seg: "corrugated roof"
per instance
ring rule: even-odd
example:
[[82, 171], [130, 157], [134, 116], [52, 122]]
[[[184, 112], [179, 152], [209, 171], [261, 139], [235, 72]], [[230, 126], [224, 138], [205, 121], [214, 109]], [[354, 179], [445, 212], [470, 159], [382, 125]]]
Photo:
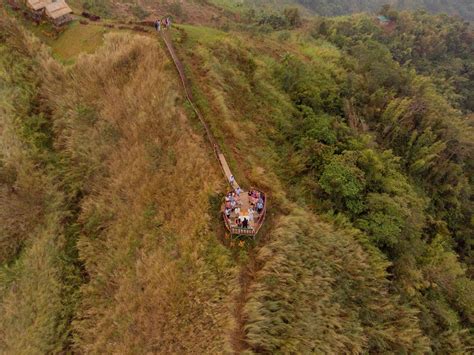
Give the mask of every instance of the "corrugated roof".
[[64, 0], [58, 0], [56, 1], [48, 4], [45, 9], [46, 9], [46, 15], [53, 19], [56, 19], [62, 16], [72, 13], [72, 9], [68, 6]]
[[51, 4], [52, 0], [27, 0], [27, 3], [29, 7], [36, 11], [45, 8], [50, 2]]

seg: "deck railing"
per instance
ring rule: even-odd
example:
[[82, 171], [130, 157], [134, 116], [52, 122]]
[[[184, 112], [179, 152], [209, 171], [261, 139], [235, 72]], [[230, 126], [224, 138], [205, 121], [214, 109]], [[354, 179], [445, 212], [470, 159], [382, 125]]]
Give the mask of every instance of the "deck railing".
[[263, 195], [264, 201], [264, 207], [257, 220], [254, 225], [255, 225], [255, 228], [250, 228], [236, 227], [232, 226], [230, 219], [227, 216], [224, 212], [222, 212], [226, 227], [230, 232], [231, 234], [236, 235], [249, 235], [254, 236], [257, 234], [261, 227], [265, 218], [266, 214], [266, 205], [267, 200], [265, 195], [262, 191], [261, 194]]

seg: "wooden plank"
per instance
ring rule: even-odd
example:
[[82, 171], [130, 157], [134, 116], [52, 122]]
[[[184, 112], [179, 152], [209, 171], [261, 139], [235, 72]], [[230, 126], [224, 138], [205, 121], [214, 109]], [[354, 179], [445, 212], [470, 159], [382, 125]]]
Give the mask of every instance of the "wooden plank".
[[[233, 175], [223, 154], [222, 153], [218, 153], [218, 155], [219, 161], [226, 177], [228, 184], [230, 181], [230, 177]], [[233, 186], [231, 187], [235, 189], [240, 186], [239, 185], [235, 180]]]

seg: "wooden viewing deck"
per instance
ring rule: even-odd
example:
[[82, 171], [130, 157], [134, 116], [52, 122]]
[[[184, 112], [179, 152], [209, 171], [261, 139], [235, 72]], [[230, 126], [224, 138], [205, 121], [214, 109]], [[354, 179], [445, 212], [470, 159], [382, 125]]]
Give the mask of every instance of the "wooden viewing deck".
[[[263, 209], [259, 214], [257, 211], [255, 205], [256, 200], [251, 201], [252, 198], [248, 195], [248, 192], [242, 191], [237, 205], [240, 209], [240, 214], [237, 214], [233, 211], [228, 218], [225, 212], [225, 202], [222, 208], [223, 217], [227, 228], [233, 235], [248, 235], [253, 236], [257, 234], [263, 223], [266, 213], [266, 201], [265, 196], [261, 191], [260, 194], [264, 200]], [[244, 228], [238, 225], [236, 221], [239, 217], [248, 219], [248, 227]]]
[[[240, 215], [236, 215], [234, 208], [228, 218], [225, 213], [225, 201], [222, 206], [222, 213], [226, 227], [232, 235], [240, 235], [255, 236], [260, 229], [264, 221], [266, 213], [267, 201], [265, 194], [262, 192], [258, 192], [263, 199], [263, 208], [260, 213], [250, 210], [251, 216], [250, 218], [249, 211], [255, 201], [251, 201], [252, 198], [249, 196], [247, 191], [241, 190], [240, 197], [237, 205], [240, 209]], [[208, 126], [204, 119], [193, 103], [193, 98], [188, 81], [185, 75], [184, 68], [176, 53], [169, 34], [169, 30], [162, 30], [161, 34], [167, 49], [174, 63], [180, 77], [187, 99], [198, 118], [205, 129], [207, 137], [215, 153], [227, 182], [230, 183], [231, 176], [233, 175], [227, 162]], [[243, 218], [246, 217], [249, 222], [248, 227], [244, 228], [237, 225], [236, 221], [239, 217]], [[234, 190], [241, 187], [235, 180], [231, 185]], [[252, 209], [256, 207], [254, 205]]]

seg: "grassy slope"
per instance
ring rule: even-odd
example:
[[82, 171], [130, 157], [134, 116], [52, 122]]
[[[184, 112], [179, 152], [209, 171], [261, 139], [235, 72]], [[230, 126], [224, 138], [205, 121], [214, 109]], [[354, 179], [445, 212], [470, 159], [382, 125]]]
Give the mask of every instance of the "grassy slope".
[[348, 229], [336, 229], [297, 207], [290, 215], [278, 219], [275, 229], [271, 233], [271, 241], [258, 251], [256, 263], [264, 266], [255, 273], [255, 281], [251, 288], [249, 300], [245, 307], [247, 340], [249, 346], [254, 352], [311, 353], [361, 353], [367, 351], [378, 353], [391, 349], [398, 349], [410, 352], [427, 352], [428, 339], [422, 334], [414, 310], [399, 304], [396, 298], [390, 294], [386, 271], [388, 264], [375, 249], [369, 248], [364, 236], [356, 231]]
[[107, 32], [106, 29], [101, 26], [91, 25], [83, 25], [78, 22], [73, 22], [68, 28], [67, 30], [51, 43], [53, 54], [63, 61], [70, 61], [76, 57], [81, 53], [91, 53], [103, 43], [103, 35]]
[[[176, 74], [155, 41], [145, 37], [115, 34], [107, 36], [104, 47], [92, 56], [79, 57], [73, 66], [57, 75], [45, 70], [48, 81], [43, 87], [55, 127], [56, 148], [67, 157], [66, 179], [74, 181], [81, 192], [78, 247], [88, 280], [81, 288], [81, 302], [72, 327], [76, 350], [88, 352], [119, 352], [207, 353], [230, 350], [229, 336], [235, 326], [231, 306], [233, 291], [238, 288], [233, 261], [228, 251], [219, 244], [211, 223], [221, 223], [211, 217], [209, 201], [222, 186], [218, 170], [196, 124], [186, 120]], [[293, 106], [274, 81], [272, 67], [288, 53], [315, 63], [321, 75], [346, 76], [336, 65], [342, 54], [329, 44], [300, 40], [295, 33], [282, 43], [280, 34], [259, 37], [253, 34], [227, 33], [203, 27], [181, 26], [175, 36], [195, 88], [198, 103], [223, 147], [239, 180], [246, 186], [257, 185], [271, 194], [271, 208], [267, 224], [249, 272], [248, 288], [243, 295], [244, 304], [237, 318], [243, 321], [243, 348], [256, 352], [362, 351], [388, 349], [404, 351], [426, 351], [427, 341], [420, 333], [414, 311], [400, 306], [397, 299], [389, 296], [385, 270], [387, 264], [379, 254], [368, 246], [363, 236], [344, 229], [336, 230], [293, 204], [303, 192], [294, 190], [285, 176], [285, 167], [289, 159], [280, 136]], [[3, 323], [0, 335], [22, 339], [17, 343], [0, 343], [6, 349], [14, 351], [16, 344], [34, 344], [35, 349], [55, 349], [41, 347], [43, 343], [60, 338], [65, 330], [46, 333], [51, 324], [33, 322], [26, 290], [30, 285], [31, 262], [41, 260], [52, 268], [58, 251], [46, 248], [44, 238], [33, 238], [31, 250], [42, 249], [43, 253], [32, 254], [27, 249], [20, 260], [28, 267], [18, 269], [14, 277], [21, 291], [7, 278], [2, 279], [2, 306], [11, 311], [16, 297], [25, 305], [24, 311], [16, 308]], [[53, 301], [47, 307], [41, 306], [46, 318], [62, 312], [57, 283], [61, 282], [54, 270], [48, 273], [51, 287], [41, 280], [35, 290]], [[82, 50], [57, 45], [66, 60]], [[72, 27], [70, 40], [85, 34]], [[29, 328], [37, 344], [20, 331]]]
[[[67, 149], [83, 164], [106, 170], [102, 176], [94, 178], [90, 188], [94, 193], [84, 199], [81, 219], [86, 227], [84, 236], [79, 241], [79, 251], [92, 280], [83, 287], [84, 299], [79, 319], [75, 324], [78, 346], [86, 351], [113, 352], [188, 352], [194, 349], [203, 352], [215, 351], [223, 346], [225, 335], [219, 330], [226, 327], [229, 320], [225, 313], [225, 301], [229, 294], [230, 261], [226, 250], [219, 246], [216, 238], [209, 229], [208, 198], [216, 188], [219, 175], [217, 165], [212, 165], [206, 143], [189, 129], [184, 113], [175, 106], [179, 101], [174, 73], [169, 67], [166, 56], [154, 40], [142, 37], [111, 36], [96, 55], [80, 59], [70, 74], [77, 79], [68, 90], [67, 98], [76, 97], [73, 102], [95, 108], [98, 125], [82, 126], [80, 117], [73, 116], [71, 132], [76, 138], [67, 142]], [[66, 104], [59, 111], [74, 114], [74, 107]], [[104, 147], [100, 142], [104, 138], [109, 140]]]
[[58, 187], [58, 172], [54, 165], [60, 157], [51, 149], [49, 137], [50, 126], [42, 113], [39, 87], [41, 83], [38, 73], [39, 63], [48, 56], [44, 48], [5, 18], [0, 21], [0, 36], [5, 40], [0, 47], [0, 75], [4, 80], [1, 88], [0, 117], [1, 177], [0, 206], [0, 242], [2, 246], [0, 276], [0, 350], [5, 353], [17, 353], [58, 352], [69, 345], [68, 325], [74, 312], [74, 300], [77, 290], [78, 272], [70, 258], [73, 252], [68, 246], [67, 237], [68, 232], [64, 222], [72, 213], [62, 192]]
[[[30, 43], [29, 37], [18, 30], [14, 38], [26, 40], [6, 48], [7, 53], [15, 53], [19, 65], [5, 88], [9, 94], [22, 100], [2, 102], [2, 174], [13, 170], [13, 178], [1, 188], [2, 226], [14, 225], [9, 234], [19, 240], [20, 253], [11, 267], [2, 267], [0, 281], [0, 349], [4, 352], [54, 352], [73, 347], [79, 351], [108, 352], [214, 352], [225, 348], [227, 332], [233, 326], [228, 307], [233, 276], [233, 263], [227, 250], [220, 245], [211, 228], [210, 199], [220, 187], [220, 172], [205, 141], [190, 130], [172, 68], [155, 39], [119, 33], [107, 36], [104, 47], [93, 56], [82, 56], [66, 70], [50, 58], [47, 52]], [[14, 135], [25, 130], [31, 111], [22, 112], [22, 121], [15, 118], [25, 105], [38, 99], [27, 96], [30, 91], [37, 93], [43, 114], [54, 133], [49, 136], [53, 146], [44, 170], [33, 159], [38, 151]], [[83, 280], [78, 303], [68, 304], [68, 278], [73, 277], [67, 266], [81, 261]], [[38, 220], [26, 225], [19, 208], [35, 195], [40, 203]], [[26, 88], [24, 94], [15, 88], [15, 82], [23, 82], [25, 66], [36, 80], [34, 90]], [[78, 218], [74, 225], [68, 225], [68, 208], [63, 202], [63, 195], [70, 196]], [[79, 260], [67, 260], [70, 243], [79, 252]], [[68, 239], [68, 228], [76, 229], [75, 238]], [[71, 325], [69, 315], [76, 308], [75, 320]], [[6, 62], [1, 75], [8, 78]]]
[[248, 185], [255, 184], [266, 190], [271, 196], [271, 219], [266, 221], [271, 232], [262, 235], [255, 260], [249, 266], [248, 279], [243, 286], [247, 294], [240, 318], [243, 322], [241, 332], [246, 339], [235, 347], [255, 352], [294, 352], [298, 353], [338, 351], [385, 351], [389, 349], [403, 349], [407, 351], [425, 351], [430, 341], [422, 335], [414, 309], [402, 307], [396, 298], [388, 295], [385, 269], [387, 264], [379, 252], [368, 246], [363, 236], [357, 237], [351, 230], [335, 230], [289, 202], [305, 192], [295, 190], [285, 176], [289, 149], [279, 135], [293, 112], [288, 97], [282, 93], [272, 74], [274, 64], [290, 54], [314, 63], [315, 70], [322, 76], [329, 75], [341, 79], [347, 74], [336, 64], [343, 55], [331, 45], [308, 40], [301, 34], [294, 34], [284, 43], [278, 40], [279, 34], [272, 38], [239, 33], [227, 35], [210, 30], [204, 37], [202, 28], [184, 26], [176, 35], [176, 41], [182, 43], [180, 50], [195, 85], [196, 96], [216, 135], [220, 138], [226, 152], [237, 169], [236, 174]]
[[179, 26], [180, 30], [175, 33], [177, 43], [182, 43], [179, 54], [184, 57], [187, 64], [198, 102], [214, 130], [233, 167], [240, 166], [235, 172], [239, 179], [249, 185], [257, 185], [272, 193], [272, 201], [285, 204], [285, 193], [291, 190], [291, 186], [283, 187], [285, 163], [284, 158], [285, 148], [281, 141], [281, 133], [294, 110], [288, 96], [283, 93], [274, 78], [273, 67], [287, 55], [294, 55], [306, 60], [314, 62], [318, 67], [321, 75], [345, 76], [337, 66], [341, 53], [331, 45], [315, 43], [308, 40], [302, 34], [293, 34], [287, 41], [281, 41], [278, 33], [272, 36], [257, 34], [232, 32], [230, 34], [212, 29], [192, 26]]

